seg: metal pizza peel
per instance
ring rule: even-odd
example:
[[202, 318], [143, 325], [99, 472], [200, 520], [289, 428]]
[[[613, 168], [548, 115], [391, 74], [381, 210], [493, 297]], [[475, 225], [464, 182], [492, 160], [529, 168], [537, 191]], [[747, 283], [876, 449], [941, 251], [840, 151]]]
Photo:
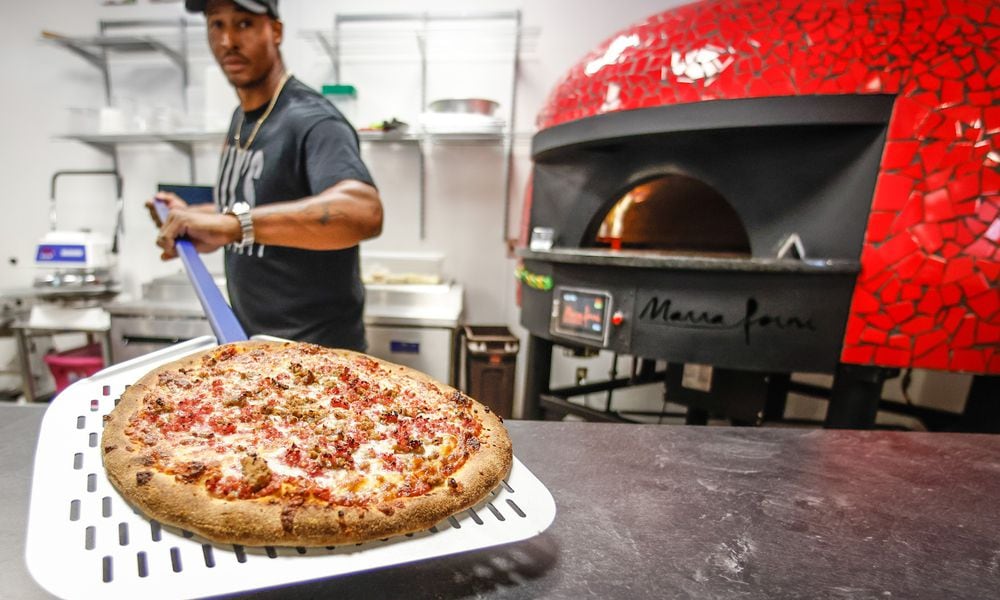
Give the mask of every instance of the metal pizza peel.
[[[219, 344], [241, 341], [246, 341], [248, 337], [234, 313], [216, 285], [193, 243], [185, 238], [178, 238], [175, 242], [176, 249], [212, 329]], [[169, 211], [165, 203], [155, 199], [153, 205], [161, 222], [166, 222]]]

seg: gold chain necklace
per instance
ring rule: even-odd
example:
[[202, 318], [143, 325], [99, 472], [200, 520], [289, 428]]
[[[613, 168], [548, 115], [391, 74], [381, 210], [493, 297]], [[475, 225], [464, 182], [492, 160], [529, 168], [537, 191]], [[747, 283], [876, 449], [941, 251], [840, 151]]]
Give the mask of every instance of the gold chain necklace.
[[234, 135], [234, 141], [238, 150], [247, 151], [252, 144], [262, 125], [272, 111], [283, 88], [292, 75], [286, 72], [283, 76], [264, 113], [256, 122], [250, 136], [247, 141], [245, 146], [240, 145], [242, 127], [244, 126], [245, 115], [242, 110], [239, 124], [236, 129]]

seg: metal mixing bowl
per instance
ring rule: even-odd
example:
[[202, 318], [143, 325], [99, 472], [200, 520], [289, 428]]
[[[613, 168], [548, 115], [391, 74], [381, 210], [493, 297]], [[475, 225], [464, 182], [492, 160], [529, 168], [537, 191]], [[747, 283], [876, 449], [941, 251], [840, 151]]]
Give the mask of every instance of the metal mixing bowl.
[[454, 99], [442, 99], [431, 102], [428, 106], [429, 111], [435, 113], [450, 113], [481, 114], [487, 116], [493, 116], [499, 107], [499, 103], [495, 101], [481, 98], [458, 98]]

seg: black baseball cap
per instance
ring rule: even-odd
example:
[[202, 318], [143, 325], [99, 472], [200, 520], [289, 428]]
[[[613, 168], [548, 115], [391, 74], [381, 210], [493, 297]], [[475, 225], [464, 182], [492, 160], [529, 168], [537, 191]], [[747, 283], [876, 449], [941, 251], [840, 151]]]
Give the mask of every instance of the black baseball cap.
[[[267, 14], [275, 19], [279, 19], [278, 6], [278, 0], [231, 0], [236, 4], [250, 12], [257, 14]], [[208, 0], [185, 0], [186, 9], [190, 12], [204, 12]]]

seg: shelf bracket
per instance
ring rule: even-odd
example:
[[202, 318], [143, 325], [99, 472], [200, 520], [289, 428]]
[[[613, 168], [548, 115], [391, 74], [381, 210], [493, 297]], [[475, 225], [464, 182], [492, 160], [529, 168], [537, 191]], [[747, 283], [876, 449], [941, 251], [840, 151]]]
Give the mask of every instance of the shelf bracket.
[[103, 153], [116, 160], [117, 154], [115, 144], [111, 143], [107, 143], [88, 140], [79, 140], [83, 143]]
[[103, 79], [106, 103], [110, 103], [111, 99], [111, 87], [107, 56], [105, 51], [97, 52], [89, 50], [82, 44], [73, 39], [67, 38], [54, 34], [43, 32], [43, 37], [55, 43], [81, 58], [99, 70]]
[[149, 37], [143, 38], [150, 46], [155, 48], [164, 55], [177, 66], [181, 73], [182, 81], [182, 86], [186, 91], [189, 81], [189, 71], [185, 53], [172, 48], [160, 41]]
[[418, 210], [418, 231], [420, 241], [426, 240], [426, 159], [422, 141], [417, 143], [417, 147], [419, 166], [419, 187]]
[[515, 27], [514, 44], [512, 60], [512, 71], [511, 90], [507, 120], [508, 135], [506, 135], [504, 141], [505, 161], [503, 170], [504, 186], [504, 197], [502, 202], [504, 213], [503, 217], [502, 242], [508, 244], [509, 236], [512, 183], [514, 160], [513, 153], [518, 80], [520, 73], [520, 62], [522, 19], [521, 10], [515, 10]]
[[321, 40], [331, 58], [334, 72], [333, 79], [335, 84], [341, 84], [341, 67], [340, 44], [341, 27], [342, 15], [339, 13], [335, 13], [333, 19], [333, 41], [328, 43], [325, 38]]
[[102, 53], [96, 53], [88, 50], [81, 45], [70, 39], [65, 39], [57, 37], [50, 37], [51, 41], [63, 47], [82, 58], [89, 63], [102, 71], [106, 69], [106, 62]]
[[335, 42], [330, 40], [322, 31], [314, 31], [315, 37], [326, 53], [333, 66], [334, 72], [333, 77], [335, 82], [340, 83], [338, 46]]

